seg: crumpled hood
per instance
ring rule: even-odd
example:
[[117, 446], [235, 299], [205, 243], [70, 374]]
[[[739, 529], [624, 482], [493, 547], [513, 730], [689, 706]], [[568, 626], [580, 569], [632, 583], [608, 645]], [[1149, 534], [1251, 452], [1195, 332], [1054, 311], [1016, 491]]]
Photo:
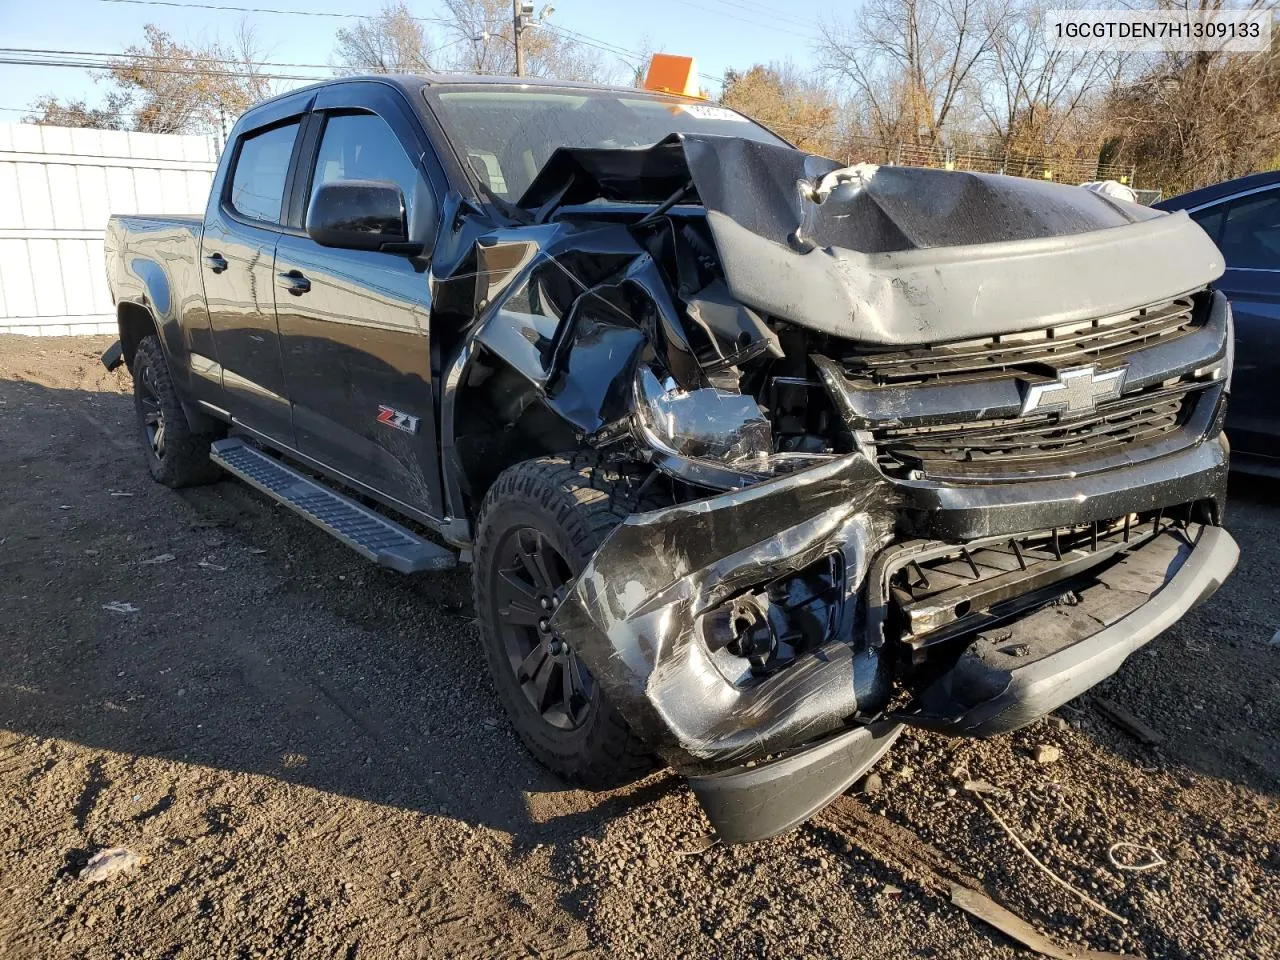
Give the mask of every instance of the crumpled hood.
[[1223, 273], [1222, 256], [1203, 231], [1183, 214], [1168, 215], [1076, 187], [1001, 175], [865, 165], [848, 168], [793, 148], [737, 138], [677, 134], [648, 149], [558, 149], [519, 202], [527, 208], [592, 201], [662, 202], [691, 181], [705, 210], [730, 292], [748, 306], [823, 332], [865, 342], [892, 345], [936, 343], [1083, 320], [1129, 310], [1204, 286]]

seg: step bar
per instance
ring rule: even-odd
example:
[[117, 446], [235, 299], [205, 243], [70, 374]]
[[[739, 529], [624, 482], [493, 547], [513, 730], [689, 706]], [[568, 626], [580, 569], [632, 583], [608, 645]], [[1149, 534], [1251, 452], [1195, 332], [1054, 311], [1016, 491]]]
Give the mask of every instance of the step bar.
[[453, 552], [418, 535], [377, 512], [338, 493], [320, 481], [306, 476], [239, 438], [229, 438], [212, 443], [210, 458], [216, 464], [300, 515], [375, 563], [403, 574], [455, 568], [458, 558]]

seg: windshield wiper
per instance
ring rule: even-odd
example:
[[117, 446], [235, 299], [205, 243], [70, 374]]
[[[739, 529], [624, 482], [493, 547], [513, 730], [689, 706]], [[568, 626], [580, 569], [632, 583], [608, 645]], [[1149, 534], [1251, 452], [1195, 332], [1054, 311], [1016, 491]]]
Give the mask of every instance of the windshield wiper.
[[691, 179], [650, 212], [643, 217], [632, 226], [639, 227], [651, 222], [663, 216], [690, 193], [695, 186]]

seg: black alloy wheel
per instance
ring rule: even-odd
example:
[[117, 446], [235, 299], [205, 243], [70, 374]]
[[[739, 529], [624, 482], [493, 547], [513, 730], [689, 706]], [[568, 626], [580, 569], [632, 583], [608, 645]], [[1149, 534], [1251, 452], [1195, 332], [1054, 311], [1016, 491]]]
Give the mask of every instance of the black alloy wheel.
[[166, 426], [163, 406], [160, 397], [160, 389], [156, 381], [156, 367], [152, 364], [147, 364], [139, 371], [137, 395], [141, 411], [143, 431], [153, 456], [158, 460], [163, 461], [165, 452]]
[[563, 637], [551, 626], [557, 610], [569, 600], [569, 588], [608, 535], [630, 513], [625, 505], [628, 480], [599, 467], [589, 458], [570, 455], [539, 458], [508, 467], [491, 486], [480, 509], [474, 549], [473, 581], [478, 633], [498, 698], [525, 747], [547, 768], [571, 783], [591, 789], [608, 789], [634, 780], [652, 767], [651, 749], [634, 733], [611, 700], [604, 681], [588, 669], [583, 637]]
[[156, 336], [148, 335], [138, 343], [130, 364], [133, 380], [134, 403], [138, 435], [146, 451], [149, 472], [156, 481], [177, 488], [212, 482], [221, 477], [221, 470], [209, 460], [210, 444], [226, 432], [219, 424], [204, 432], [193, 430], [173, 382], [161, 344]]
[[569, 566], [544, 534], [528, 526], [509, 530], [498, 547], [499, 564], [498, 587], [494, 594], [495, 622], [499, 624], [506, 655], [522, 692], [544, 721], [561, 730], [573, 730], [584, 724], [592, 704], [593, 678], [563, 637], [551, 628], [550, 619], [564, 598], [566, 586], [572, 578]]

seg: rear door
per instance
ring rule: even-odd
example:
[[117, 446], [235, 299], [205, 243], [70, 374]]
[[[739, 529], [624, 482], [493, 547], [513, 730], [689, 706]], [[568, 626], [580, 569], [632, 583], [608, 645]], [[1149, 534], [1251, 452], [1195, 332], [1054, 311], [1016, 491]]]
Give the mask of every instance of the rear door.
[[1231, 302], [1235, 324], [1236, 356], [1226, 429], [1234, 447], [1242, 452], [1280, 458], [1280, 413], [1274, 401], [1280, 382], [1280, 188], [1273, 188], [1225, 201], [1194, 212], [1192, 216], [1210, 235], [1221, 249], [1228, 268], [1218, 286]]
[[263, 118], [261, 125], [238, 131], [224, 175], [215, 183], [206, 215], [201, 250], [201, 267], [212, 335], [228, 408], [237, 421], [286, 447], [294, 443], [290, 409], [276, 322], [276, 280], [273, 267], [275, 248], [280, 233], [292, 159], [305, 113], [298, 114]]
[[321, 247], [305, 234], [306, 212], [315, 189], [324, 182], [357, 179], [388, 180], [398, 185], [404, 195], [411, 239], [427, 241], [424, 231], [433, 233], [443, 177], [418, 123], [393, 87], [373, 82], [353, 82], [323, 88], [314, 104], [312, 144], [302, 161], [301, 178], [294, 192], [293, 224], [277, 243], [274, 272], [295, 285], [278, 289], [276, 299], [282, 354], [289, 385], [298, 450], [333, 471], [359, 483], [412, 515], [442, 516], [429, 325], [430, 303], [426, 256]]

